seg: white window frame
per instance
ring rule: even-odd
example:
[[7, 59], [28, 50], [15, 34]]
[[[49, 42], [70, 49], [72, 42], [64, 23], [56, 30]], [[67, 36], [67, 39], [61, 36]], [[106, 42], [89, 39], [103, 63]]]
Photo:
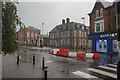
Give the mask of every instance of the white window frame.
[[103, 17], [103, 8], [101, 8], [100, 11], [100, 17]]
[[79, 32], [79, 36], [81, 37], [81, 29]]
[[30, 32], [28, 30], [27, 35], [27, 37], [30, 37]]
[[[99, 20], [101, 21], [96, 21], [95, 23], [95, 31], [96, 33], [100, 32], [104, 32], [104, 20]], [[97, 26], [96, 25], [99, 24], [100, 24], [100, 31], [97, 31]]]
[[96, 10], [96, 18], [100, 17], [99, 16], [99, 12], [100, 11]]

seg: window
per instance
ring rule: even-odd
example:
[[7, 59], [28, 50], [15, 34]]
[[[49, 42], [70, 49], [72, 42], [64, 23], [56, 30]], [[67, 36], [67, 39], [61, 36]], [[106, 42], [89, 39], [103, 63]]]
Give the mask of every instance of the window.
[[96, 10], [96, 18], [99, 17], [99, 12], [100, 11]]
[[63, 37], [63, 32], [61, 32], [61, 37]]
[[79, 31], [79, 35], [81, 38], [81, 31]]
[[99, 49], [102, 50], [102, 40], [99, 40]]
[[100, 23], [97, 23], [96, 26], [96, 32], [99, 32], [100, 30]]
[[96, 45], [97, 51], [102, 52], [107, 52], [107, 40], [97, 40], [97, 47]]
[[100, 17], [103, 17], [103, 9], [101, 7], [100, 12]]
[[76, 36], [76, 30], [74, 30], [74, 36]]
[[107, 48], [107, 40], [104, 40], [104, 50], [108, 49]]
[[67, 45], [70, 45], [70, 39], [67, 39]]
[[35, 37], [37, 37], [37, 33], [35, 33]]
[[81, 47], [81, 39], [79, 39], [79, 44]]
[[118, 44], [117, 40], [113, 40], [113, 51], [116, 52], [118, 51]]
[[70, 36], [70, 32], [69, 30], [67, 36]]
[[74, 37], [74, 47], [76, 44], [76, 39]]
[[84, 32], [84, 36], [86, 39], [86, 32]]
[[31, 33], [31, 37], [34, 37], [34, 33], [32, 31]]
[[84, 32], [81, 32], [82, 37], [84, 37]]
[[30, 37], [30, 32], [28, 30], [27, 35], [27, 37]]
[[104, 32], [104, 22], [97, 22], [99, 23], [95, 23], [95, 32]]
[[63, 45], [63, 39], [61, 39], [61, 45]]
[[90, 48], [92, 45], [92, 40], [88, 40], [88, 44]]

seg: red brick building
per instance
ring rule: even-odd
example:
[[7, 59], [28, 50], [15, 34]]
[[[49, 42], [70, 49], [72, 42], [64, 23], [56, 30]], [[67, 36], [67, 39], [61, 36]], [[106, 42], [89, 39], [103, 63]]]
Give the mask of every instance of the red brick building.
[[62, 24], [56, 26], [49, 32], [50, 44], [51, 47], [66, 48], [72, 50], [82, 51], [84, 48], [86, 52], [87, 50], [87, 49], [91, 47], [91, 43], [90, 45], [87, 37], [89, 29], [89, 27], [84, 25], [84, 24], [79, 23], [75, 22], [70, 22], [70, 20], [68, 17], [66, 20], [66, 23], [64, 19], [62, 20]]
[[93, 8], [91, 13], [89, 13], [90, 21], [90, 32], [89, 39], [93, 40], [92, 41], [92, 51], [95, 52], [101, 52], [105, 53], [118, 52], [117, 39], [117, 30], [120, 23], [118, 20], [120, 20], [118, 19], [120, 18], [115, 16], [118, 15], [116, 11], [117, 7], [115, 6], [117, 6], [115, 2], [107, 2], [103, 0], [97, 0], [97, 1], [94, 6], [94, 8]]
[[38, 29], [31, 26], [24, 28], [20, 28], [20, 30], [18, 32], [18, 44], [21, 45], [28, 45], [35, 46], [39, 46], [40, 42], [39, 44], [39, 39], [41, 31], [41, 30]]

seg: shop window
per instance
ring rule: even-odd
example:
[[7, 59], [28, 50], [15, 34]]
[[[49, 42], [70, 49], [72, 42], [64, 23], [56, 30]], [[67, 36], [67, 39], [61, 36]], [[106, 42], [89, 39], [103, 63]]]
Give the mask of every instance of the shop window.
[[99, 40], [99, 49], [102, 50], [102, 40]]
[[108, 50], [107, 49], [107, 40], [104, 40], [104, 51]]
[[118, 48], [117, 44], [117, 40], [113, 40], [113, 51], [117, 52]]

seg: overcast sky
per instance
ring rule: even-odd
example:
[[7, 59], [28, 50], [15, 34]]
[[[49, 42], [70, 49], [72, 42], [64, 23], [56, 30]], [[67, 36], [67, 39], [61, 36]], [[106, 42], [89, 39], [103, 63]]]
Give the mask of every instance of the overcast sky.
[[44, 23], [43, 32], [45, 35], [48, 31], [49, 32], [57, 25], [61, 24], [62, 20], [63, 19], [70, 18], [70, 21], [79, 22], [79, 23], [83, 23], [82, 18], [83, 17], [85, 17], [85, 23], [88, 27], [89, 25], [89, 18], [88, 13], [90, 13], [91, 12], [96, 1], [97, 0], [93, 0], [89, 2], [20, 2], [17, 7], [18, 9], [18, 14], [26, 26], [26, 27], [31, 26], [32, 26], [41, 30], [42, 28], [42, 23]]

